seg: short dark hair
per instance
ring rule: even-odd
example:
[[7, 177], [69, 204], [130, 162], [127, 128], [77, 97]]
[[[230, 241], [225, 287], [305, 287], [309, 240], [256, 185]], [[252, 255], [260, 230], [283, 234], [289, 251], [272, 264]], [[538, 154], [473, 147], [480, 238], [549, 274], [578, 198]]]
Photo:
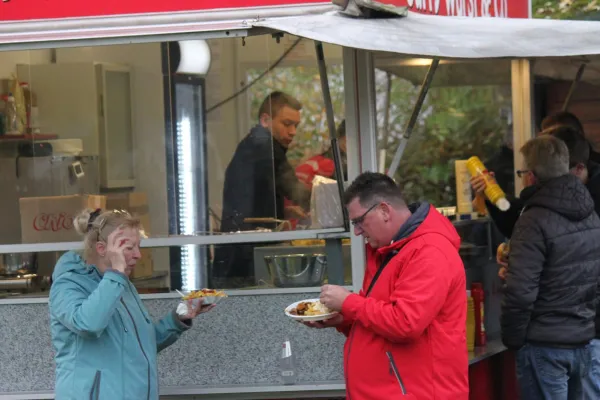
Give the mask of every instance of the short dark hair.
[[569, 165], [572, 167], [580, 163], [587, 165], [590, 155], [590, 148], [589, 144], [580, 132], [568, 126], [556, 126], [542, 132], [542, 134], [549, 134], [561, 140], [566, 144], [569, 151]]
[[540, 181], [547, 181], [565, 175], [569, 173], [569, 151], [566, 144], [561, 140], [551, 135], [541, 135], [533, 139], [530, 139], [520, 150], [524, 157], [525, 163], [528, 169], [531, 170]]
[[392, 178], [384, 174], [371, 172], [364, 172], [355, 179], [345, 192], [343, 201], [346, 206], [351, 203], [354, 199], [358, 198], [360, 204], [364, 207], [368, 207], [373, 205], [377, 202], [385, 201], [395, 206], [407, 206], [403, 197], [401, 189]]
[[280, 91], [274, 91], [267, 96], [263, 101], [259, 109], [258, 116], [259, 121], [263, 114], [267, 114], [273, 118], [283, 107], [287, 106], [296, 110], [299, 111], [302, 109], [302, 104], [298, 100], [291, 96], [287, 94]]
[[550, 128], [558, 126], [568, 126], [576, 130], [582, 134], [584, 133], [584, 129], [582, 124], [578, 118], [573, 114], [566, 111], [563, 111], [550, 115], [543, 119], [541, 126], [542, 132]]

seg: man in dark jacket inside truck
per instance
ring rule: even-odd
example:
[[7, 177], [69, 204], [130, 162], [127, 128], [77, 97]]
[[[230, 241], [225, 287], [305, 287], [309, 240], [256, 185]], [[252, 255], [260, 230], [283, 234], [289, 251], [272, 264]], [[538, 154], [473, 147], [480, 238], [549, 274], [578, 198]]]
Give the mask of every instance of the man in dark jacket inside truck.
[[[261, 228], [275, 228], [276, 224], [267, 219], [284, 219], [284, 198], [288, 198], [296, 204], [294, 218], [304, 218], [309, 207], [311, 192], [298, 179], [293, 168], [288, 161], [286, 153], [296, 134], [296, 130], [300, 120], [301, 102], [284, 93], [276, 91], [267, 96], [260, 107], [258, 114], [258, 123], [239, 144], [225, 173], [221, 227], [221, 232], [232, 232], [250, 230]], [[213, 285], [220, 287], [242, 287], [254, 284], [253, 245], [238, 245], [234, 246], [218, 246], [215, 253], [215, 260], [213, 264]], [[249, 222], [248, 218], [261, 218], [264, 222]]]
[[524, 169], [520, 172], [526, 188], [520, 193], [525, 207], [516, 223], [512, 234], [501, 319], [502, 339], [507, 347], [517, 350], [517, 364], [518, 378], [522, 399], [594, 399], [591, 365], [592, 353], [590, 342], [595, 336], [594, 320], [596, 313], [598, 280], [600, 276], [600, 241], [592, 239], [600, 236], [600, 219], [594, 211], [594, 203], [589, 192], [579, 178], [569, 173], [569, 152], [565, 142], [550, 135], [544, 135], [528, 141], [521, 150], [524, 158]]

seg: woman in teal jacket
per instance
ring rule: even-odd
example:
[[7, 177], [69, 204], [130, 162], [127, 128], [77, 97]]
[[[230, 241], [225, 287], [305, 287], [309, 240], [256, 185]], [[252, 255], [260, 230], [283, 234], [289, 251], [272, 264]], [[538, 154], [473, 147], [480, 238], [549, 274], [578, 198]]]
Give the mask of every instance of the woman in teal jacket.
[[151, 400], [158, 399], [157, 353], [175, 342], [183, 332], [191, 327], [191, 320], [199, 314], [210, 310], [212, 307], [189, 308], [189, 314], [180, 317], [174, 311], [156, 323], [152, 321], [135, 288], [128, 278], [140, 256], [139, 242], [142, 228], [139, 221], [123, 211], [110, 211], [106, 212], [86, 210], [74, 219], [75, 229], [84, 236], [85, 251], [82, 256], [74, 252], [69, 252], [62, 256], [55, 267], [49, 302], [52, 342], [55, 349], [56, 373], [55, 395], [57, 400]]

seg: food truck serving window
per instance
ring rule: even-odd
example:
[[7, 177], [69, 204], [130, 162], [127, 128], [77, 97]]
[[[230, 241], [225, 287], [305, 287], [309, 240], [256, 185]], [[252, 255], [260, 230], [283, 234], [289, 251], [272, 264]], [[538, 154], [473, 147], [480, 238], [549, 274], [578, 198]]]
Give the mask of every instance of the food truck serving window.
[[[339, 198], [331, 200], [336, 191], [314, 42], [289, 36], [277, 40], [268, 34], [250, 37], [159, 42], [0, 52], [0, 143], [2, 226], [0, 230], [0, 293], [36, 293], [47, 290], [55, 261], [65, 251], [82, 249], [82, 237], [76, 232], [73, 219], [81, 209], [126, 210], [140, 219], [147, 237], [142, 240], [142, 257], [131, 277], [141, 292], [207, 288], [275, 288], [318, 287], [335, 273], [338, 284], [351, 284], [349, 245], [343, 244], [337, 264], [328, 260], [324, 234], [346, 237]], [[344, 95], [341, 47], [325, 46], [336, 125], [344, 121]], [[11, 289], [2, 280], [23, 279]], [[318, 184], [311, 178], [320, 175]]]

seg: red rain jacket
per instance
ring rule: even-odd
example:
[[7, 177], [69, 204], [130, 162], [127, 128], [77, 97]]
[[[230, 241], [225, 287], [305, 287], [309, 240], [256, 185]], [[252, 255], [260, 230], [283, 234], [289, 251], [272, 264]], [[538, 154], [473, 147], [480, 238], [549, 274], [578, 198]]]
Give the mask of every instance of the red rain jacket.
[[[348, 400], [416, 399], [421, 400], [468, 400], [468, 354], [466, 340], [466, 282], [464, 266], [458, 252], [460, 239], [453, 225], [430, 205], [422, 204], [403, 226], [398, 238], [387, 247], [376, 249], [367, 246], [367, 267], [362, 289], [359, 294], [351, 294], [343, 304], [342, 313], [346, 322], [338, 328], [347, 338], [344, 351], [344, 365]], [[398, 252], [387, 264], [369, 295], [365, 294], [382, 261], [393, 251]], [[391, 353], [408, 395], [404, 397], [385, 352]]]

